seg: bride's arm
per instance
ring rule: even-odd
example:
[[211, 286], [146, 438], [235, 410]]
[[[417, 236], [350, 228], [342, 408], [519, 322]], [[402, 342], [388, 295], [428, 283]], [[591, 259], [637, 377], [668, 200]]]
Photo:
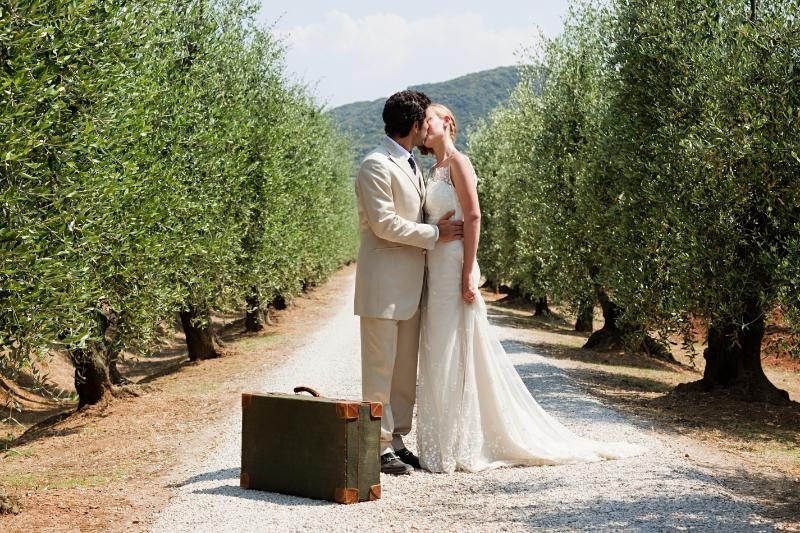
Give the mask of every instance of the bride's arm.
[[465, 155], [458, 153], [454, 157], [450, 167], [450, 177], [457, 194], [464, 213], [463, 239], [464, 243], [464, 258], [461, 282], [462, 296], [466, 302], [473, 303], [477, 287], [470, 287], [470, 280], [475, 265], [480, 233], [480, 222], [481, 216], [476, 185], [474, 177], [475, 173], [470, 161]]

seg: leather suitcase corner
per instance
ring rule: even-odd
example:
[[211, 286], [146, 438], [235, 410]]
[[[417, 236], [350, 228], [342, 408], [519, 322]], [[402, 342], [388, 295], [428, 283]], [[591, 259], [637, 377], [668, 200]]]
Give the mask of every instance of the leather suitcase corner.
[[382, 485], [378, 484], [370, 487], [368, 500], [371, 501], [377, 500], [381, 498], [381, 486]]
[[337, 488], [335, 494], [334, 501], [343, 504], [350, 504], [357, 503], [359, 499], [358, 489], [354, 488]]
[[242, 396], [242, 410], [247, 409], [251, 406], [252, 402], [253, 395], [248, 393], [243, 393]]
[[341, 419], [348, 420], [357, 420], [359, 417], [360, 403], [356, 402], [338, 402], [336, 405], [336, 409], [337, 417]]
[[382, 418], [383, 411], [383, 407], [381, 402], [370, 402], [370, 413], [371, 417], [376, 419], [378, 418]]

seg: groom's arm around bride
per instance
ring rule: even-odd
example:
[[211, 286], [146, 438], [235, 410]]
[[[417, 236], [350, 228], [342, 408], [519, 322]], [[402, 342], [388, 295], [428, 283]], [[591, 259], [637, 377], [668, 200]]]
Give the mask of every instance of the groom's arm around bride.
[[[417, 216], [412, 219], [405, 218], [398, 214], [397, 201], [409, 200], [405, 198], [396, 198], [392, 185], [391, 169], [373, 152], [363, 161], [356, 179], [356, 188], [359, 204], [363, 204], [364, 215], [371, 231], [377, 238], [391, 243], [405, 245], [423, 249], [432, 249], [437, 240], [448, 241], [463, 238], [463, 222], [448, 220], [453, 216], [454, 210], [448, 213], [440, 219], [436, 225], [420, 223]], [[421, 216], [422, 203], [421, 198], [418, 203]]]

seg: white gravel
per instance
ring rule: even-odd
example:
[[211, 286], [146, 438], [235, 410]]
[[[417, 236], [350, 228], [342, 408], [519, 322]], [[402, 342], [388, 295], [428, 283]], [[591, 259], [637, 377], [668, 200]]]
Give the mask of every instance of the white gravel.
[[[154, 520], [152, 532], [361, 531], [567, 531], [584, 530], [647, 531], [771, 531], [775, 524], [759, 516], [757, 508], [731, 493], [714, 479], [713, 473], [693, 464], [667, 442], [656, 439], [575, 387], [566, 373], [532, 352], [513, 328], [497, 328], [497, 333], [512, 356], [516, 367], [537, 400], [575, 431], [598, 440], [627, 440], [648, 446], [647, 454], [630, 459], [580, 465], [502, 469], [484, 473], [431, 474], [418, 472], [406, 477], [382, 476], [382, 500], [348, 506], [271, 493], [239, 489], [240, 443], [240, 412], [221, 425], [208, 453], [175, 472], [182, 480], [172, 501]], [[310, 384], [332, 398], [359, 399], [360, 379], [358, 318], [352, 315], [352, 293], [341, 299], [340, 310], [280, 367], [263, 375], [261, 391], [289, 392], [296, 384]], [[406, 443], [413, 449], [413, 433]]]

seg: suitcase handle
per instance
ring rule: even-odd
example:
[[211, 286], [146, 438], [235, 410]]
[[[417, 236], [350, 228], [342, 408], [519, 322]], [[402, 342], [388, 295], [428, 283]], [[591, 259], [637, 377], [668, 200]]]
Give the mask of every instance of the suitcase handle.
[[311, 394], [311, 395], [315, 397], [319, 397], [321, 396], [319, 392], [314, 389], [310, 387], [302, 386], [298, 386], [293, 389], [294, 393], [298, 394], [302, 392], [307, 392]]

